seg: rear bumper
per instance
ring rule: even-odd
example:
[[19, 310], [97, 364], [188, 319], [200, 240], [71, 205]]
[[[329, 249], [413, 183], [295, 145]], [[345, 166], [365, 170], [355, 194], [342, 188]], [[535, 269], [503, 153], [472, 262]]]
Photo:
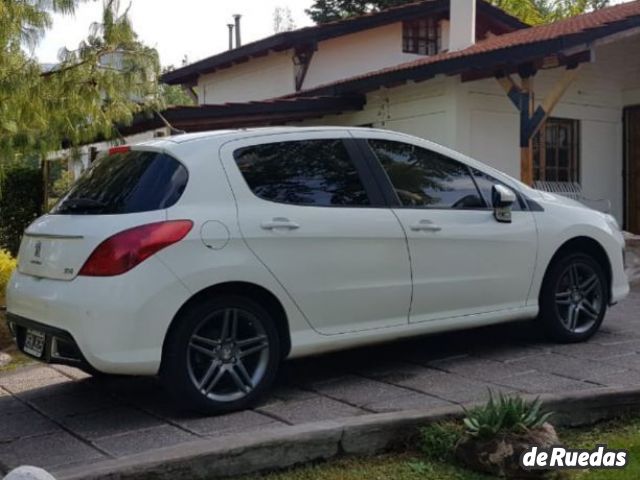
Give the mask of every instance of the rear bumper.
[[[75, 340], [70, 333], [64, 330], [11, 314], [7, 314], [7, 323], [11, 332], [14, 336], [18, 348], [26, 355], [39, 361], [50, 363], [73, 366], [81, 369], [89, 373], [97, 371], [89, 363], [80, 350]], [[41, 357], [36, 357], [24, 351], [24, 344], [27, 330], [34, 330], [46, 334], [45, 348]]]
[[83, 361], [99, 372], [114, 374], [137, 375], [155, 375], [159, 370], [163, 344], [168, 327], [179, 309], [190, 297], [190, 293], [171, 271], [156, 257], [151, 257], [134, 269], [121, 276], [100, 278], [78, 277], [72, 281], [43, 279], [14, 272], [7, 288], [7, 317], [12, 319], [18, 325], [36, 324], [35, 330], [60, 335], [63, 340], [71, 338]]

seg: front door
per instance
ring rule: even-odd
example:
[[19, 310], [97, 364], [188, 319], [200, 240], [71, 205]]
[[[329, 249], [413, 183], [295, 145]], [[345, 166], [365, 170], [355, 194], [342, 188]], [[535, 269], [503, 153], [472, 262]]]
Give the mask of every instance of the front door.
[[625, 110], [626, 154], [626, 170], [627, 174], [626, 179], [626, 229], [635, 234], [640, 234], [640, 107], [633, 107]]
[[325, 334], [336, 334], [407, 324], [411, 298], [411, 278], [409, 258], [404, 232], [391, 210], [376, 197], [377, 188], [372, 180], [368, 180], [367, 167], [348, 132], [326, 132], [291, 134], [256, 138], [232, 143], [222, 148], [222, 159], [237, 201], [240, 228], [247, 245], [283, 286], [305, 315], [314, 329]]
[[443, 148], [433, 145], [423, 146], [380, 138], [370, 138], [368, 144], [386, 172], [398, 198], [398, 208], [394, 209], [407, 234], [413, 270], [414, 288], [410, 322], [421, 322], [525, 307], [535, 266], [537, 239], [535, 222], [531, 213], [515, 204], [512, 223], [499, 223], [494, 219], [490, 201], [491, 185], [501, 183], [481, 171], [438, 151]]

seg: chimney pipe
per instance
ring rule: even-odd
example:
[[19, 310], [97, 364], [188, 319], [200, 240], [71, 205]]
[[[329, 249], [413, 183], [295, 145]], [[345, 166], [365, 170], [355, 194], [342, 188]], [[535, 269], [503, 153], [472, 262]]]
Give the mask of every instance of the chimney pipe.
[[231, 50], [234, 48], [233, 45], [234, 28], [234, 24], [230, 23], [232, 24], [227, 24], [227, 25], [229, 32], [229, 50]]
[[241, 37], [241, 27], [240, 23], [241, 15], [236, 13], [233, 17], [235, 21], [235, 30], [236, 44], [236, 48], [238, 48], [242, 46]]
[[450, 20], [449, 51], [456, 51], [465, 49], [475, 44], [476, 38], [476, 0], [450, 0]]

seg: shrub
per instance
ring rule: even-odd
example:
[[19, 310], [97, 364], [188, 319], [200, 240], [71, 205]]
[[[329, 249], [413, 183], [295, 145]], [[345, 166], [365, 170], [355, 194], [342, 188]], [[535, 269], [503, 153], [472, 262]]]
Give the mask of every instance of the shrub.
[[16, 267], [16, 261], [8, 252], [4, 250], [0, 250], [0, 304], [4, 304], [5, 292], [7, 283], [12, 272]]
[[449, 461], [453, 460], [456, 445], [464, 433], [464, 428], [459, 422], [449, 421], [434, 423], [420, 429], [421, 445], [421, 449], [427, 459], [441, 461]]
[[24, 230], [32, 221], [42, 214], [43, 198], [43, 183], [40, 168], [22, 165], [8, 165], [4, 169], [0, 186], [0, 248], [7, 250], [16, 257]]
[[553, 413], [542, 411], [540, 398], [530, 403], [520, 397], [506, 396], [500, 393], [497, 398], [490, 392], [489, 403], [466, 412], [464, 423], [470, 436], [481, 438], [491, 438], [500, 434], [515, 433], [524, 433], [542, 426]]

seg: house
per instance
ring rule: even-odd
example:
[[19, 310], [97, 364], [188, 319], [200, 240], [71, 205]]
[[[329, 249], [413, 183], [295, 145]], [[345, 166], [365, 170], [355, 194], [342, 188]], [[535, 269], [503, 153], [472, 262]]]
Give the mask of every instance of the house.
[[182, 85], [198, 99], [199, 106], [168, 109], [161, 118], [140, 119], [129, 128], [129, 134], [163, 126], [164, 118], [177, 128], [189, 131], [274, 124], [371, 126], [413, 134], [456, 149], [538, 187], [579, 191], [597, 207], [610, 210], [629, 231], [640, 232], [640, 1], [629, 2], [545, 26], [530, 27], [482, 0], [426, 0], [347, 20], [286, 32], [224, 52], [163, 75], [163, 82]]

